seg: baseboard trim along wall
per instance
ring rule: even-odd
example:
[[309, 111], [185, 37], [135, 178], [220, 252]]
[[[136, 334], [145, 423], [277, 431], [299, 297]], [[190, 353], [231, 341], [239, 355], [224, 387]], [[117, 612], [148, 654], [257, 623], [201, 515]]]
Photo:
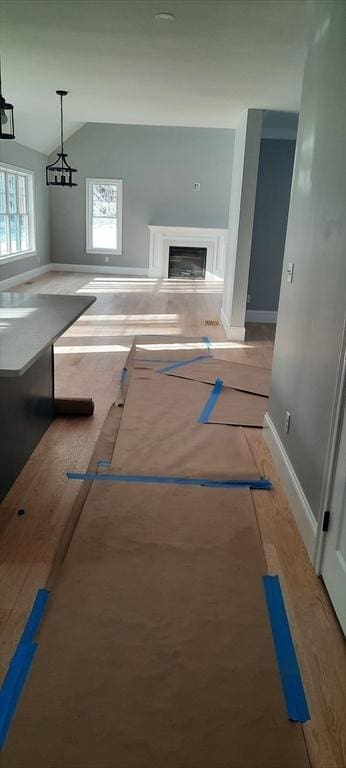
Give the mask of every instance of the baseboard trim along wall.
[[223, 308], [222, 306], [220, 314], [220, 319], [225, 332], [228, 339], [234, 341], [244, 341], [245, 337], [245, 326], [231, 326], [229, 323]]
[[148, 274], [148, 268], [118, 267], [113, 267], [90, 265], [49, 263], [37, 268], [24, 272], [12, 277], [0, 281], [0, 291], [3, 291], [14, 286], [40, 276], [48, 272], [53, 271], [79, 272], [84, 273], [113, 274], [133, 276], [134, 275], [146, 277]]
[[51, 271], [53, 265], [49, 264], [46, 264], [34, 269], [26, 271], [10, 278], [5, 279], [0, 281], [0, 290], [2, 291], [12, 287], [19, 284], [38, 277], [47, 272]]
[[264, 417], [264, 423], [263, 436], [270, 450], [281, 481], [285, 490], [300, 533], [311, 561], [314, 561], [315, 552], [317, 541], [317, 529], [318, 525], [304, 492], [276, 429], [268, 413]]
[[247, 322], [262, 323], [277, 323], [277, 311], [253, 310], [247, 310], [245, 319]]
[[127, 275], [148, 276], [148, 268], [130, 267], [109, 266], [103, 265], [91, 265], [71, 264], [59, 263], [55, 262], [50, 264], [50, 268], [55, 271], [67, 271], [87, 273], [112, 274]]

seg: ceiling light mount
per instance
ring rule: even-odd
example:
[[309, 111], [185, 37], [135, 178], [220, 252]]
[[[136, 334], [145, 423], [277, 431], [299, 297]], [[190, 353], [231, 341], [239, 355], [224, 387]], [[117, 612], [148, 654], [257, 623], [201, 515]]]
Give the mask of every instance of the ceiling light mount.
[[6, 101], [5, 97], [2, 94], [1, 71], [1, 58], [0, 60], [0, 139], [10, 140], [15, 139], [14, 128], [14, 108], [12, 104]]
[[63, 99], [68, 93], [68, 91], [59, 89], [55, 92], [60, 98], [60, 120], [61, 142], [61, 147], [60, 152], [57, 153], [57, 158], [55, 162], [46, 166], [46, 182], [47, 186], [66, 186], [70, 187], [77, 186], [76, 182], [73, 182], [73, 173], [77, 173], [77, 169], [72, 168], [68, 163], [66, 159], [68, 154], [64, 152], [63, 121]]

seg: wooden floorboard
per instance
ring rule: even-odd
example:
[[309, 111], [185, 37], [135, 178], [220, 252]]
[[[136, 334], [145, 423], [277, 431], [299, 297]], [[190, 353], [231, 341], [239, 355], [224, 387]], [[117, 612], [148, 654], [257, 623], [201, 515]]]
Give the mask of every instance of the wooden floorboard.
[[[120, 373], [135, 333], [180, 334], [199, 337], [208, 335], [215, 344], [215, 355], [222, 358], [267, 367], [271, 365], [275, 326], [247, 324], [246, 343], [227, 342], [221, 325], [209, 326], [204, 321], [219, 319], [222, 295], [222, 282], [216, 280], [199, 283], [74, 273], [51, 273], [15, 287], [15, 291], [50, 293], [84, 293], [97, 295], [97, 302], [57, 342], [55, 358], [56, 391], [58, 396], [93, 396], [95, 403], [95, 413], [91, 418], [56, 419], [37, 447], [1, 506], [0, 523], [0, 639], [1, 657], [0, 674], [2, 679], [21, 633], [37, 589], [45, 585], [80, 488], [80, 482], [70, 483], [66, 478], [66, 470], [87, 468], [103, 421], [116, 394]], [[313, 768], [346, 768], [346, 733], [344, 713], [346, 698], [346, 669], [345, 644], [322, 582], [315, 574], [308, 558], [267, 447], [259, 430], [246, 429], [246, 434], [257, 464], [275, 483], [271, 492], [252, 492], [269, 573], [278, 573], [281, 580], [301, 665], [312, 718], [303, 728]], [[25, 514], [17, 515], [18, 509], [25, 509]]]

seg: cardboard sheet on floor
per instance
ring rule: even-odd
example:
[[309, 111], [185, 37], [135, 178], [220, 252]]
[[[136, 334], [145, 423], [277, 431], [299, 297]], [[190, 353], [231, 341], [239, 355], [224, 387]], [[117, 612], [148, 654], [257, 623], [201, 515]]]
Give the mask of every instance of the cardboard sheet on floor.
[[262, 584], [265, 565], [249, 491], [197, 488], [93, 485], [50, 602], [39, 636], [39, 648], [2, 756], [2, 768], [289, 768], [309, 768], [301, 726], [288, 722], [270, 631]]
[[197, 423], [200, 413], [212, 389], [210, 385], [172, 377], [161, 376], [149, 370], [139, 370], [133, 369], [120, 428], [112, 460], [112, 472], [136, 475], [163, 475], [206, 478], [211, 479], [259, 479], [260, 475], [254, 461], [244, 434], [241, 428]]
[[217, 424], [223, 425], [257, 427], [262, 428], [265, 412], [266, 414], [268, 400], [264, 397], [225, 387], [223, 387], [220, 394], [217, 399], [208, 420], [208, 425]]
[[197, 361], [171, 371], [166, 373], [169, 375], [193, 380], [213, 384], [217, 378], [222, 379], [224, 387], [229, 387], [267, 397], [269, 394], [271, 374], [270, 369], [222, 360], [214, 357], [210, 357], [202, 361]]

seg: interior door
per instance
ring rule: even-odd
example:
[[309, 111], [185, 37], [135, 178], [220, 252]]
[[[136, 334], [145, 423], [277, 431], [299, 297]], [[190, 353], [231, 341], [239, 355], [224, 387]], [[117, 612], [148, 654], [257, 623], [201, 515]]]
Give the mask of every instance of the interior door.
[[338, 448], [336, 454], [330, 499], [330, 520], [329, 527], [326, 537], [323, 555], [321, 574], [327, 588], [336, 613], [343, 631], [346, 637], [346, 413], [345, 396], [346, 392], [344, 386], [343, 406], [341, 410], [338, 428], [339, 436]]

